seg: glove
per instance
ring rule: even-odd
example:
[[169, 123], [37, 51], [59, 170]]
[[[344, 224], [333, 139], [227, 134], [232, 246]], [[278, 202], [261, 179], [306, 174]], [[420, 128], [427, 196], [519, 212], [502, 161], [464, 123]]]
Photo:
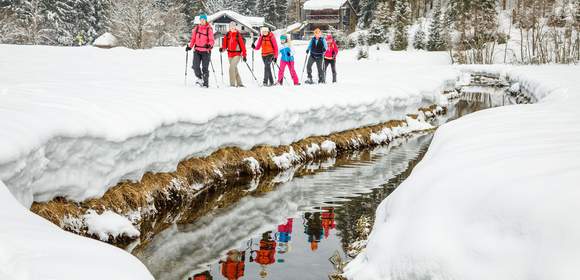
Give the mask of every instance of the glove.
[[276, 64], [278, 60], [278, 58], [276, 57], [274, 57], [273, 60]]
[[251, 47], [253, 48], [251, 49], [255, 49], [256, 48], [255, 43], [252, 43]]
[[291, 56], [291, 51], [287, 51], [287, 56], [291, 57], [289, 56]]
[[308, 48], [306, 51], [306, 54], [309, 54], [310, 50]]
[[223, 47], [222, 49], [221, 47], [219, 50], [220, 53], [223, 53], [224, 51]]
[[247, 62], [247, 57], [244, 56], [243, 59], [244, 62]]
[[192, 50], [192, 48], [188, 46], [187, 45], [185, 49], [187, 53], [189, 51]]

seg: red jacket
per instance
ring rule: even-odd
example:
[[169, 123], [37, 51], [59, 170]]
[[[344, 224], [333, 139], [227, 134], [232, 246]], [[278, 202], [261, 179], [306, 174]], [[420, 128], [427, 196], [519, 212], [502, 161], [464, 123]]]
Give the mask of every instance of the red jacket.
[[255, 50], [262, 48], [262, 56], [273, 55], [277, 58], [278, 56], [278, 46], [274, 35], [271, 31], [268, 35], [264, 36], [260, 36], [255, 47]]
[[339, 51], [336, 41], [333, 40], [331, 44], [330, 42], [328, 45], [328, 48], [325, 53], [324, 56], [326, 59], [335, 59]]
[[238, 56], [246, 57], [246, 49], [244, 41], [242, 35], [238, 32], [229, 32], [222, 38], [222, 48], [228, 52], [228, 57], [230, 58]]
[[229, 280], [235, 280], [239, 279], [244, 276], [244, 272], [245, 266], [244, 262], [238, 261], [227, 260], [226, 262], [222, 263], [221, 270], [222, 275], [228, 279]]
[[204, 52], [211, 51], [214, 45], [214, 36], [212, 27], [208, 24], [204, 25], [198, 25], [192, 30], [192, 34], [190, 44], [189, 42], [189, 47], [197, 51]]

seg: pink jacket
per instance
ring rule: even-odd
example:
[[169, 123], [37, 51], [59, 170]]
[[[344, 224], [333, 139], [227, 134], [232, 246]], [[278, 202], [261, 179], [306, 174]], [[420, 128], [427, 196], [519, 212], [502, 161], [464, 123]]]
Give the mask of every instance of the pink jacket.
[[192, 34], [190, 42], [188, 46], [196, 51], [205, 52], [211, 51], [214, 45], [214, 36], [212, 27], [208, 24], [204, 25], [198, 25], [192, 30]]
[[339, 51], [338, 47], [335, 41], [331, 41], [333, 42], [328, 44], [328, 48], [325, 53], [324, 56], [326, 59], [335, 59]]

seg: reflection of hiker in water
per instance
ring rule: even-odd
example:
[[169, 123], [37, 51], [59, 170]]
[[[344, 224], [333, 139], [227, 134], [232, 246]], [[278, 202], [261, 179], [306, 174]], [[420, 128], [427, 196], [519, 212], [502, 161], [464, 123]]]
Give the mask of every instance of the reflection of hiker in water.
[[245, 263], [245, 253], [237, 250], [231, 250], [227, 253], [227, 257], [226, 261], [220, 261], [221, 267], [221, 272], [223, 276], [229, 280], [236, 280], [244, 276]]
[[188, 280], [212, 280], [213, 278], [210, 273], [209, 271], [205, 271], [205, 272], [197, 274], [192, 277], [189, 277]]
[[[289, 243], [291, 239], [291, 235], [293, 226], [293, 218], [288, 218], [286, 224], [282, 224], [278, 226], [278, 232], [276, 235], [278, 243], [278, 249], [277, 251], [279, 255], [279, 257], [284, 254], [288, 252], [290, 248]], [[280, 258], [277, 261], [280, 263], [284, 262], [284, 259]]]
[[[276, 241], [271, 239], [271, 230], [262, 235], [262, 239], [260, 240], [259, 251], [252, 251], [252, 255], [250, 261], [255, 260], [255, 262], [261, 265], [260, 277], [265, 278], [267, 275], [266, 267], [274, 263], [275, 262], [276, 246]], [[254, 260], [253, 258], [253, 253], [256, 253]]]
[[334, 208], [332, 207], [324, 207], [323, 210], [325, 211], [321, 214], [322, 220], [322, 226], [324, 230], [324, 236], [326, 240], [329, 236], [330, 230], [335, 229], [336, 226], [335, 221], [335, 217]]
[[308, 242], [310, 243], [312, 252], [318, 250], [318, 244], [321, 240], [323, 235], [323, 231], [321, 218], [321, 214], [318, 212], [314, 213], [304, 213], [305, 225], [305, 233], [308, 237]]

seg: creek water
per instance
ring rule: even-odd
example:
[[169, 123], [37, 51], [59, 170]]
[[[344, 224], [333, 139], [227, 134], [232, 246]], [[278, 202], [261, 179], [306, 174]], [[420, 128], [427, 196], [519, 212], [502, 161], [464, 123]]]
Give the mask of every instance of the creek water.
[[[307, 164], [266, 179], [253, 180], [245, 189], [250, 194], [229, 205], [216, 209], [209, 214], [188, 225], [175, 225], [157, 235], [145, 247], [132, 253], [141, 259], [158, 280], [204, 279], [273, 279], [280, 280], [301, 279], [324, 280], [337, 270], [330, 259], [348, 261], [354, 244], [364, 236], [365, 226], [369, 229], [377, 207], [407, 177], [426, 152], [432, 139], [432, 133], [424, 133], [397, 140], [387, 145], [340, 156], [334, 159]], [[441, 121], [454, 120], [466, 114], [492, 107], [515, 103], [499, 89], [485, 88], [476, 91], [472, 88], [451, 106], [447, 119]]]

